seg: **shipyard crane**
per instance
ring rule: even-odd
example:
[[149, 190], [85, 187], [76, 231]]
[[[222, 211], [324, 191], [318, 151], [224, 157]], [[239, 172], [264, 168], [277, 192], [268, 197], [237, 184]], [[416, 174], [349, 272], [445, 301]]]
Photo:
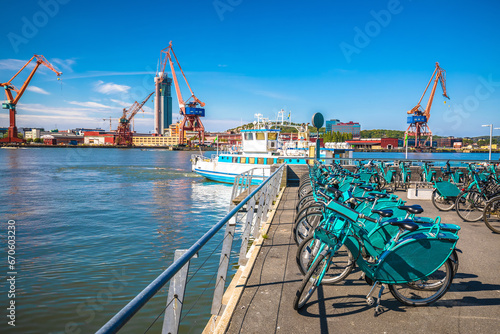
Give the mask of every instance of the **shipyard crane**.
[[[204, 110], [205, 103], [200, 101], [194, 94], [181, 67], [172, 47], [172, 41], [170, 41], [169, 46], [161, 51], [160, 62], [160, 69], [156, 76], [161, 79], [165, 74], [165, 70], [168, 61], [170, 67], [180, 110], [178, 111], [183, 117], [179, 127], [179, 144], [186, 144], [185, 135], [185, 131], [193, 131], [198, 132], [198, 135], [200, 144], [204, 143], [205, 134], [205, 130], [200, 118], [205, 116], [205, 108]], [[192, 95], [187, 100], [183, 100], [173, 63], [172, 54]], [[160, 79], [157, 83], [158, 85], [161, 80]]]
[[[63, 72], [58, 72], [46, 59], [43, 55], [34, 55], [8, 82], [0, 83], [0, 87], [4, 87], [7, 100], [6, 102], [2, 103], [2, 108], [10, 110], [9, 117], [10, 121], [7, 138], [0, 139], [0, 142], [15, 143], [13, 142], [21, 143], [25, 141], [17, 137], [16, 116], [16, 106], [26, 89], [38, 68], [42, 64], [55, 72], [59, 77]], [[28, 77], [21, 87], [20, 89], [16, 89], [12, 83], [12, 82], [28, 65], [33, 59], [36, 59], [36, 64]], [[13, 95], [13, 90], [16, 94], [16, 96]]]
[[132, 132], [130, 128], [130, 122], [137, 113], [141, 110], [144, 105], [155, 92], [151, 92], [140, 104], [136, 100], [128, 109], [124, 107], [122, 116], [119, 120], [117, 131], [116, 130], [117, 135], [115, 141], [115, 145], [126, 145], [130, 146], [132, 143]]
[[[427, 123], [430, 117], [430, 112], [435, 92], [437, 87], [438, 81], [440, 81], [443, 92], [443, 96], [449, 99], [446, 90], [446, 71], [439, 66], [439, 63], [436, 62], [435, 69], [417, 105], [407, 112], [407, 114], [412, 115], [407, 117], [407, 122], [409, 125], [405, 133], [405, 137], [415, 136], [415, 147], [420, 147], [420, 138], [426, 135], [428, 140], [430, 137], [430, 145], [432, 148], [432, 133]], [[434, 81], [426, 108], [422, 109], [421, 103], [433, 79]]]

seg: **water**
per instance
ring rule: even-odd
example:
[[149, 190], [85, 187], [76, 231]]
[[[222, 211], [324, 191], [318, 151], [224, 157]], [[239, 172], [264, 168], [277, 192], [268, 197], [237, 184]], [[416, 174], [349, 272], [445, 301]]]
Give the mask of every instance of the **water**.
[[[160, 150], [81, 149], [41, 148], [37, 149], [0, 150], [1, 217], [0, 238], [4, 254], [1, 275], [4, 283], [6, 272], [7, 220], [14, 220], [16, 228], [16, 326], [12, 333], [83, 333], [94, 332], [172, 263], [175, 249], [188, 248], [214, 224], [227, 213], [231, 186], [206, 180], [190, 172], [190, 153]], [[199, 301], [186, 317], [182, 331], [186, 333], [200, 333], [208, 319], [213, 283], [208, 284], [218, 264], [218, 253], [209, 254], [222, 239], [223, 230], [191, 264], [191, 273], [208, 258], [202, 272], [188, 286], [187, 302]], [[160, 313], [166, 302], [167, 287], [124, 328], [123, 333], [143, 333]], [[6, 329], [7, 284], [2, 284], [0, 300], [2, 307], [0, 328]], [[162, 315], [151, 332], [158, 332], [163, 319]], [[207, 291], [199, 297], [208, 285]]]
[[[7, 220], [14, 220], [16, 228], [16, 326], [11, 333], [87, 333], [96, 331], [150, 282], [172, 263], [175, 249], [189, 247], [227, 212], [231, 186], [206, 180], [190, 172], [190, 152], [155, 150], [150, 151], [88, 148], [31, 148], [33, 149], [0, 150], [0, 240], [4, 254], [0, 273], [3, 283], [7, 272]], [[207, 323], [213, 289], [213, 277], [219, 261], [219, 251], [212, 252], [223, 238], [222, 230], [192, 262], [190, 274], [202, 267], [188, 285], [181, 333], [200, 333]], [[167, 286], [123, 328], [122, 333], [142, 333], [160, 316], [149, 332], [158, 333], [164, 316], [160, 314], [166, 303]], [[488, 158], [488, 153], [471, 154], [449, 153], [409, 153], [410, 159], [445, 159], [484, 160]], [[0, 329], [6, 329], [7, 284], [2, 284], [0, 295]], [[404, 159], [404, 153], [360, 153], [353, 154], [355, 158], [371, 158]], [[498, 159], [500, 154], [494, 153], [491, 158]], [[235, 270], [234, 261], [230, 274]]]

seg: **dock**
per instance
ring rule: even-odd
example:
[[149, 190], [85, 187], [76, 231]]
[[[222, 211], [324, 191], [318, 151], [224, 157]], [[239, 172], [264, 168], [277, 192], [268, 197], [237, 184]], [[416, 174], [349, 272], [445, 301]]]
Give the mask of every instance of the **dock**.
[[[221, 333], [346, 333], [499, 333], [500, 323], [500, 236], [491, 232], [482, 221], [473, 223], [463, 222], [454, 211], [440, 213], [429, 200], [407, 200], [411, 204], [420, 204], [425, 210], [422, 215], [432, 217], [441, 216], [443, 223], [453, 223], [461, 226], [460, 239], [457, 245], [459, 251], [459, 269], [448, 292], [434, 304], [424, 307], [410, 307], [399, 303], [386, 288], [382, 297], [382, 313], [375, 317], [375, 307], [367, 305], [365, 298], [371, 288], [360, 278], [361, 272], [356, 268], [343, 283], [320, 286], [303, 309], [298, 312], [293, 309], [293, 300], [303, 277], [297, 268], [295, 256], [297, 248], [292, 235], [296, 204], [298, 200], [297, 186], [289, 185], [284, 190], [267, 232], [267, 237], [261, 241], [260, 251], [254, 260], [253, 268], [246, 279], [240, 280], [233, 290], [232, 300], [238, 300], [227, 320], [226, 326], [218, 326]], [[406, 192], [395, 192], [401, 198], [407, 201]]]

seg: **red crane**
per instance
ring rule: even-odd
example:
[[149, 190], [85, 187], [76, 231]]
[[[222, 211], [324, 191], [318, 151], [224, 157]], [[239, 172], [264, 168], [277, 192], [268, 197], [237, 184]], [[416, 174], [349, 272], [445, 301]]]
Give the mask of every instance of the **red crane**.
[[[44, 65], [57, 74], [59, 77], [63, 72], [59, 72], [47, 61], [43, 55], [34, 55], [8, 82], [0, 83], [0, 87], [4, 87], [7, 100], [6, 102], [2, 103], [2, 109], [10, 109], [10, 123], [8, 131], [8, 137], [6, 138], [0, 139], [0, 142], [5, 142], [12, 143], [16, 142], [20, 143], [25, 141], [17, 137], [17, 131], [15, 115], [16, 115], [16, 106], [26, 89], [38, 68], [42, 64]], [[17, 89], [11, 83], [27, 66], [33, 59], [36, 59], [36, 64], [28, 77], [19, 90]], [[16, 92], [16, 97], [13, 96], [13, 91]]]
[[[439, 63], [436, 62], [436, 67], [417, 105], [406, 113], [412, 115], [407, 117], [408, 128], [405, 133], [405, 136], [415, 136], [415, 147], [420, 147], [420, 138], [426, 135], [428, 140], [430, 137], [430, 145], [432, 148], [432, 133], [427, 124], [430, 117], [430, 112], [438, 81], [440, 81], [443, 92], [443, 96], [449, 99], [446, 92], [446, 71], [439, 66]], [[433, 79], [434, 79], [434, 82], [426, 108], [423, 110], [420, 104], [422, 101]]]
[[129, 109], [123, 108], [123, 114], [119, 121], [118, 127], [116, 132], [117, 134], [115, 141], [115, 145], [125, 145], [130, 146], [132, 143], [132, 132], [130, 128], [130, 122], [137, 113], [141, 110], [144, 105], [155, 92], [151, 92], [140, 104], [136, 100]]
[[[171, 71], [180, 110], [179, 111], [183, 118], [179, 127], [179, 145], [185, 144], [186, 141], [184, 137], [185, 131], [193, 131], [198, 132], [198, 135], [200, 144], [204, 144], [205, 130], [200, 118], [205, 116], [205, 108], [204, 110], [205, 103], [201, 102], [194, 94], [178, 61], [172, 47], [172, 42], [170, 41], [169, 46], [161, 51], [160, 64], [160, 72], [156, 74], [158, 75], [165, 73], [166, 64], [169, 63]], [[176, 75], [172, 58], [173, 55], [187, 85], [190, 91], [191, 95], [187, 100], [183, 100]]]

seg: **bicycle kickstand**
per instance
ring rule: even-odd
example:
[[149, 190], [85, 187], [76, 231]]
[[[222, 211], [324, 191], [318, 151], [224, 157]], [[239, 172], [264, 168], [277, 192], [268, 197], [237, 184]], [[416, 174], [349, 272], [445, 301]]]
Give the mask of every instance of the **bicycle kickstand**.
[[384, 284], [381, 284], [381, 286], [379, 292], [375, 309], [375, 313], [374, 316], [378, 316], [378, 314], [382, 313], [380, 308], [380, 304], [381, 298], [383, 291], [385, 288]]

